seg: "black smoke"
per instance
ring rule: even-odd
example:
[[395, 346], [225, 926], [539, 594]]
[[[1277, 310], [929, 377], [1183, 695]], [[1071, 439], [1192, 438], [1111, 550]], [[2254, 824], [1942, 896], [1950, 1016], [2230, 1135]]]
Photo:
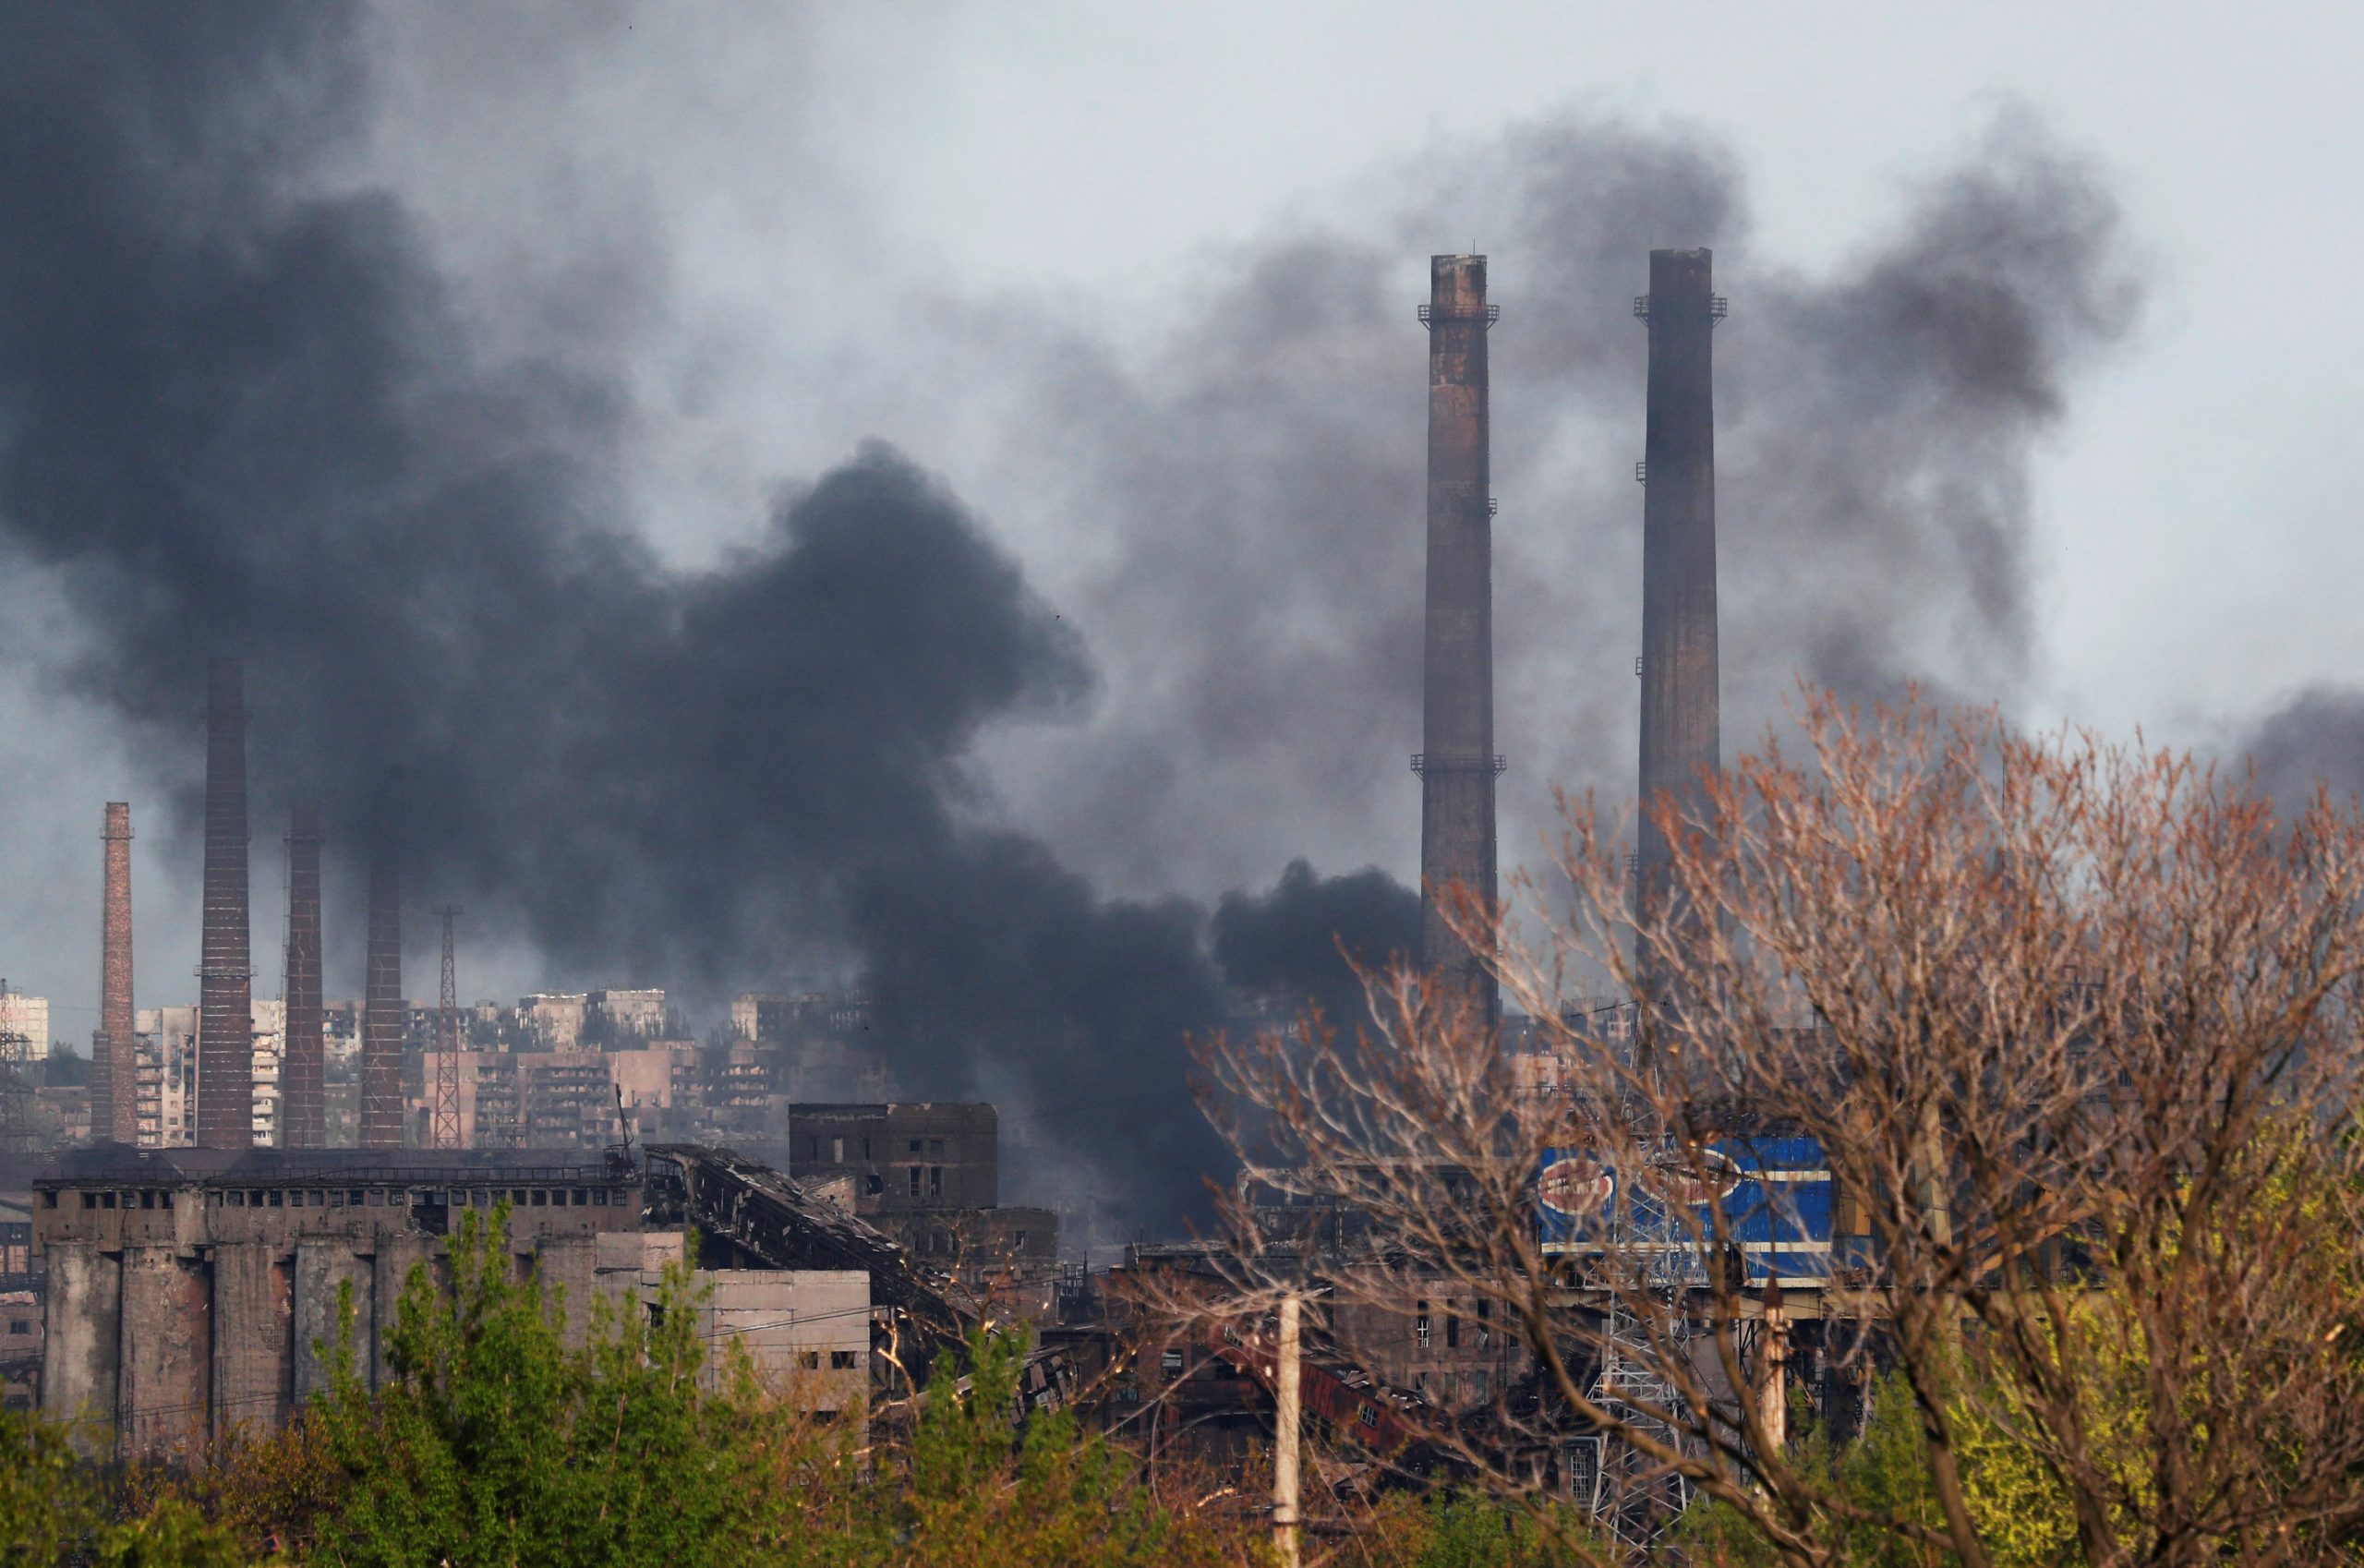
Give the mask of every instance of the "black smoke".
[[1231, 892], [1221, 898], [1212, 923], [1213, 950], [1225, 980], [1239, 993], [1259, 1001], [1267, 1016], [1293, 1019], [1312, 1008], [1341, 1033], [1349, 1034], [1367, 1018], [1367, 996], [1357, 972], [1373, 972], [1417, 956], [1420, 922], [1418, 896], [1376, 867], [1325, 879], [1303, 859], [1291, 862], [1273, 888], [1264, 893]]
[[[1032, 839], [977, 824], [984, 789], [968, 756], [987, 725], [1072, 716], [1094, 688], [1082, 642], [945, 487], [879, 444], [783, 497], [754, 541], [713, 571], [669, 570], [649, 550], [619, 470], [638, 422], [597, 340], [563, 358], [499, 359], [475, 343], [407, 212], [383, 191], [332, 192], [318, 175], [367, 111], [362, 19], [350, 6], [306, 4], [31, 7], [13, 15], [0, 78], [0, 518], [8, 552], [60, 587], [96, 635], [73, 677], [170, 758], [188, 751], [201, 654], [233, 651], [247, 661], [259, 827], [290, 793], [321, 799], [333, 852], [357, 862], [372, 836], [401, 843], [410, 888], [467, 900], [478, 926], [517, 925], [560, 966], [664, 976], [717, 993], [839, 953], [867, 984], [899, 1079], [932, 1094], [1008, 1093], [1067, 1161], [1122, 1194], [1136, 1221], [1164, 1224], [1220, 1161], [1184, 1092], [1183, 1035], [1221, 1026], [1237, 1007], [1208, 948], [1206, 911], [1186, 900], [1109, 901]], [[626, 342], [651, 308], [652, 281], [618, 274], [583, 329]]]

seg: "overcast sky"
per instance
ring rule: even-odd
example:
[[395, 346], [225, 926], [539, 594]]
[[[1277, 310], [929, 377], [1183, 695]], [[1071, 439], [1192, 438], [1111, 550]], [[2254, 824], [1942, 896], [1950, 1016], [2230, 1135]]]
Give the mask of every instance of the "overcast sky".
[[[1289, 856], [1417, 874], [1416, 690], [1351, 713], [1371, 744], [1329, 770], [1295, 766], [1164, 675], [1174, 593], [1220, 581], [1158, 562], [1149, 526], [1186, 525], [1199, 462], [1162, 466], [1120, 446], [1252, 389], [1266, 361], [1227, 379], [1224, 331], [1251, 307], [1262, 263], [1299, 244], [1384, 258], [1385, 330], [1317, 346], [1340, 387], [1417, 421], [1425, 347], [1413, 317], [1429, 251], [1475, 247], [1494, 257], [1503, 567], [1506, 860], [1529, 852], [1550, 776], [1607, 788], [1631, 777], [1633, 628], [1641, 497], [1621, 476], [1639, 449], [1639, 330], [1586, 386], [1631, 381], [1631, 411], [1516, 400], [1519, 377], [1549, 380], [1531, 310], [1559, 274], [1498, 192], [1457, 190], [1551, 126], [1691, 149], [1729, 173], [1745, 213], [1717, 283], [1733, 303], [1721, 343], [1746, 366], [1751, 321], [1885, 253], [1932, 187], [2016, 136], [2076, 163], [2120, 215], [2106, 271], [2126, 315], [2063, 358], [2058, 414], [2027, 433], [2024, 623], [1945, 632], [1928, 676], [2039, 723], [2068, 718], [2179, 743], [2216, 745], [2310, 682], [2348, 683], [2364, 660], [2351, 584], [2364, 576], [2364, 541], [2347, 513], [2364, 481], [2364, 292], [2352, 285], [2364, 25], [2352, 6], [1963, 5], [390, 5], [371, 32], [367, 136], [335, 151], [322, 183], [391, 189], [413, 216], [488, 353], [577, 355], [630, 391], [634, 416], [612, 456], [638, 530], [683, 567], [718, 564], [756, 537], [769, 499], [883, 438], [962, 498], [1089, 645], [1103, 685], [1086, 716], [987, 735], [972, 811], [1035, 832], [1114, 893], [1213, 895], [1271, 882]], [[0, 683], [1, 975], [52, 1000], [56, 1031], [77, 1038], [95, 1021], [99, 803], [189, 782], [196, 746], [161, 755], [57, 683], [89, 631], [33, 581], [15, 597]], [[196, 847], [139, 805], [140, 1005], [193, 993]], [[1341, 460], [1339, 484], [1383, 561], [1417, 560], [1417, 451], [1400, 466]], [[464, 990], [490, 995], [554, 983], [665, 983], [668, 976], [556, 972], [515, 933], [480, 932]], [[1780, 635], [1743, 635], [1723, 671], [1728, 713], [1763, 714], [1790, 682]], [[1776, 470], [1760, 449], [1719, 489], [1729, 597]], [[258, 992], [278, 992], [277, 833], [257, 824]], [[1603, 579], [1574, 597], [1522, 587], [1518, 572]], [[1303, 317], [1324, 309], [1318, 272], [1275, 306]], [[1268, 625], [1240, 654], [1268, 662], [1291, 656]], [[1345, 531], [1324, 538], [1347, 578], [1362, 547]], [[1317, 376], [1287, 406], [1318, 421]], [[1143, 412], [1119, 431], [1104, 404], [1128, 398]], [[1600, 287], [1604, 335], [1628, 301]]]

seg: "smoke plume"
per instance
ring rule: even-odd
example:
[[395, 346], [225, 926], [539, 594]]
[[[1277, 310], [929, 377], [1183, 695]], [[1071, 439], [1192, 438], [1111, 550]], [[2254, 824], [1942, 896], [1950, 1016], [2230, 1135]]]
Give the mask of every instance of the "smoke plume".
[[2256, 789], [2286, 814], [2294, 814], [2312, 800], [2319, 785], [2327, 787], [2334, 799], [2344, 801], [2364, 790], [2364, 691], [2320, 683], [2305, 689], [2230, 737], [2224, 749], [2235, 766], [2253, 768]]
[[[633, 439], [630, 402], [570, 362], [492, 362], [474, 349], [401, 206], [385, 194], [322, 195], [307, 176], [350, 124], [362, 78], [353, 16], [310, 5], [39, 11], [45, 35], [9, 54], [0, 95], [20, 157], [0, 164], [0, 506], [12, 552], [55, 576], [102, 637], [77, 678], [167, 752], [190, 744], [191, 648], [238, 652], [253, 672], [257, 779], [324, 801], [332, 847], [350, 862], [387, 837], [414, 862], [411, 880], [522, 925], [558, 961], [724, 988], [849, 951], [868, 982], [901, 1077], [950, 1096], [989, 1080], [1016, 1087], [1080, 1160], [1170, 1205], [1217, 1162], [1181, 1098], [1182, 1033], [1222, 1025], [1231, 1003], [1204, 943], [1205, 911], [1185, 901], [1106, 902], [1032, 840], [965, 820], [983, 786], [966, 758], [983, 725], [1071, 713], [1093, 686], [1082, 643], [949, 492], [884, 445], [783, 496], [758, 539], [712, 572], [667, 571], [642, 542], [606, 455]], [[1164, 1134], [1120, 1131], [1099, 1104], [1146, 1082], [1164, 1090]], [[635, 289], [608, 301], [610, 331], [629, 331]]]
[[1955, 167], [1908, 188], [1901, 221], [1826, 272], [1808, 274], [1757, 252], [1735, 161], [1701, 138], [1574, 117], [1534, 125], [1486, 144], [1441, 149], [1401, 179], [1396, 211], [1378, 234], [1296, 233], [1242, 249], [1161, 354], [1142, 362], [1032, 321], [1038, 408], [1021, 426], [1056, 432], [1014, 488], [1071, 496], [1077, 550], [1110, 563], [1079, 591], [1133, 634], [1099, 649], [1109, 694], [1088, 727], [1023, 735], [1058, 803], [1031, 802], [1070, 854], [1130, 888], [1205, 875], [1207, 895], [1299, 853], [1349, 864], [1383, 844], [1408, 868], [1419, 798], [1404, 756], [1419, 732], [1424, 341], [1412, 307], [1424, 295], [1426, 254], [1478, 241], [1502, 315], [1492, 339], [1498, 731], [1512, 768], [1502, 784], [1504, 858], [1527, 859], [1550, 824], [1550, 784], [1598, 788], [1612, 802], [1634, 790], [1639, 604], [1644, 328], [1629, 315], [1653, 247], [1711, 245], [1731, 313], [1716, 334], [1725, 754], [1755, 743], [1800, 678], [1857, 696], [1890, 695], [1908, 681], [1979, 702], [2011, 700], [2032, 672], [2029, 462], [2064, 416], [2074, 378], [2130, 330], [2141, 291], [2117, 205], [2095, 174], [2021, 116], [2007, 115]]

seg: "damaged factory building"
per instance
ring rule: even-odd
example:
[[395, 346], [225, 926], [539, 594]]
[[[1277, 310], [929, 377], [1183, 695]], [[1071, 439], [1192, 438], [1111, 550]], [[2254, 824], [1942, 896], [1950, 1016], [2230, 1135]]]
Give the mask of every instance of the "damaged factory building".
[[[465, 1212], [509, 1205], [508, 1242], [520, 1271], [533, 1269], [566, 1300], [568, 1332], [579, 1342], [587, 1332], [594, 1297], [641, 1302], [652, 1297], [663, 1265], [682, 1258], [683, 1232], [645, 1224], [642, 1173], [630, 1157], [514, 1151], [136, 1149], [105, 1145], [70, 1152], [34, 1182], [33, 1242], [47, 1269], [46, 1331], [40, 1400], [46, 1415], [72, 1423], [84, 1451], [142, 1457], [189, 1455], [233, 1428], [273, 1429], [327, 1385], [331, 1370], [318, 1349], [338, 1343], [341, 1299], [351, 1299], [354, 1364], [373, 1386], [385, 1376], [388, 1337], [404, 1283], [416, 1267], [448, 1283], [446, 1243]], [[829, 1414], [856, 1405], [868, 1393], [870, 1275], [858, 1268], [700, 1271], [711, 1337], [738, 1337], [765, 1378], [808, 1409]]]

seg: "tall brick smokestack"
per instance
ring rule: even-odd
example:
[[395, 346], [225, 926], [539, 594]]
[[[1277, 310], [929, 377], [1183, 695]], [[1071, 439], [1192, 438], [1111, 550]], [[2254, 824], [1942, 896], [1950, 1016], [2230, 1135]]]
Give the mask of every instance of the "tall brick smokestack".
[[1720, 766], [1712, 357], [1712, 334], [1724, 305], [1713, 293], [1710, 250], [1657, 249], [1650, 253], [1650, 293], [1634, 306], [1648, 330], [1644, 523], [1644, 594], [1639, 788], [1644, 818], [1639, 826], [1636, 862], [1636, 918], [1646, 926], [1665, 913], [1669, 841], [1649, 817], [1654, 803], [1669, 798], [1686, 815], [1705, 810], [1704, 780]]
[[1432, 257], [1430, 302], [1421, 311], [1429, 334], [1426, 614], [1423, 752], [1414, 762], [1422, 778], [1422, 963], [1439, 981], [1478, 999], [1490, 1024], [1499, 1014], [1499, 988], [1446, 923], [1452, 889], [1463, 889], [1491, 906], [1496, 897], [1495, 778], [1502, 766], [1493, 750], [1488, 331], [1497, 312], [1486, 301], [1486, 258], [1473, 254]]
[[252, 1141], [253, 1082], [247, 812], [242, 666], [235, 658], [214, 658], [210, 669], [203, 875], [196, 1144], [204, 1148], [247, 1148]]
[[381, 835], [368, 867], [367, 946], [361, 1067], [359, 1143], [363, 1148], [400, 1148], [404, 1142], [403, 1059], [406, 1020], [403, 997], [399, 858]]
[[94, 1037], [90, 1089], [93, 1140], [132, 1143], [137, 1140], [137, 1051], [133, 993], [133, 946], [129, 848], [132, 836], [128, 802], [109, 802], [104, 805], [102, 954], [102, 1001], [99, 1028]]
[[288, 926], [286, 937], [281, 1142], [284, 1147], [319, 1148], [326, 1145], [321, 933], [320, 839], [318, 806], [301, 802], [292, 805], [288, 849]]

